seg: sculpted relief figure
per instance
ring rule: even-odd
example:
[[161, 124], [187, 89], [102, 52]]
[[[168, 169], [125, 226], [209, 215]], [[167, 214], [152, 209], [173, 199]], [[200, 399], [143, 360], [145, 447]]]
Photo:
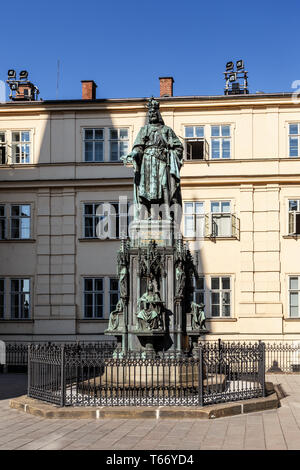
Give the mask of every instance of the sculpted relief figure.
[[134, 181], [134, 190], [135, 218], [151, 218], [151, 204], [165, 204], [165, 217], [170, 218], [170, 206], [175, 203], [181, 204], [180, 179], [180, 169], [182, 165], [183, 151], [183, 146], [179, 139], [171, 128], [165, 125], [159, 110], [159, 103], [151, 98], [148, 105], [148, 123], [141, 128], [134, 143], [132, 151], [126, 157], [122, 157], [124, 164], [129, 163], [133, 164], [135, 174]]
[[142, 295], [138, 301], [138, 310], [137, 315], [138, 323], [138, 327], [141, 331], [146, 330], [155, 330], [163, 327], [162, 312], [163, 308], [163, 304], [161, 300], [159, 292], [154, 292], [154, 285], [151, 279], [150, 279], [147, 286], [147, 291]]
[[204, 307], [205, 307], [203, 303], [199, 304], [195, 303], [197, 302], [192, 302], [191, 304], [192, 324], [191, 323], [192, 330], [202, 329], [206, 328], [205, 324], [206, 316], [205, 318]]
[[122, 298], [121, 300], [120, 298], [116, 306], [116, 309], [111, 312], [110, 315], [109, 319], [108, 330], [117, 330], [119, 326], [119, 317], [123, 312], [124, 306]]

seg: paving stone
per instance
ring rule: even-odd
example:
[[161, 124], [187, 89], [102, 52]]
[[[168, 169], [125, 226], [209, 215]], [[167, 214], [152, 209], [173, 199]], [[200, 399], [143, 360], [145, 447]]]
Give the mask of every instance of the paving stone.
[[55, 418], [50, 420], [23, 413], [15, 409], [9, 409], [9, 392], [13, 396], [24, 395], [25, 376], [21, 374], [0, 374], [0, 449], [5, 450], [21, 449], [70, 450], [94, 449], [113, 450], [133, 449], [138, 450], [175, 450], [180, 449], [191, 450], [198, 449], [215, 450], [219, 449], [230, 450], [246, 449], [257, 450], [263, 449], [272, 450], [300, 450], [300, 375], [269, 375], [267, 380], [280, 385], [289, 396], [281, 400], [282, 407], [274, 410], [267, 410], [245, 415], [239, 415], [219, 418], [215, 420], [198, 420], [189, 418], [156, 420], [152, 419], [130, 419], [120, 418], [111, 420], [79, 419], [72, 418], [67, 420]]

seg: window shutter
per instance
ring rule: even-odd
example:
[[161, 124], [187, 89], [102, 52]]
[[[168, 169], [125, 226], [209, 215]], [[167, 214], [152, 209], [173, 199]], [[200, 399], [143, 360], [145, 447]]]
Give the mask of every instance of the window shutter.
[[295, 216], [296, 212], [294, 211], [290, 212], [289, 213], [289, 234], [294, 234], [295, 232]]

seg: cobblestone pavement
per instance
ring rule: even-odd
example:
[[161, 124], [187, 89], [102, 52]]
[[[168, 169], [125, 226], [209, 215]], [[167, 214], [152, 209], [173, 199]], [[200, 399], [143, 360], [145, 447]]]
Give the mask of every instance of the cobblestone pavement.
[[0, 450], [11, 449], [33, 450], [38, 449], [103, 449], [114, 450], [129, 449], [142, 450], [153, 449], [158, 450], [171, 449], [190, 450], [205, 449], [209, 450], [226, 449], [234, 450], [249, 449], [253, 450], [264, 449], [281, 450], [285, 449], [300, 450], [300, 374], [284, 375], [269, 375], [267, 380], [280, 384], [287, 395], [282, 401], [279, 409], [213, 420], [194, 420], [190, 419], [174, 420], [139, 420], [123, 419], [105, 420], [79, 419], [65, 420], [40, 418], [9, 408], [9, 399], [26, 393], [26, 376], [22, 374], [0, 374]]

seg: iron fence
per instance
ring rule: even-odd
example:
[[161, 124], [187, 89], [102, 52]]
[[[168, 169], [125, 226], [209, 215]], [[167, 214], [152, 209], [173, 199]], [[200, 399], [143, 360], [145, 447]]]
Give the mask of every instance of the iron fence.
[[[269, 342], [265, 342], [265, 371], [268, 373], [300, 373], [300, 341]], [[28, 359], [28, 343], [6, 343], [6, 370], [11, 371], [27, 371]], [[79, 345], [84, 346], [95, 352], [100, 351], [105, 352], [109, 356], [111, 356], [116, 347], [116, 343], [111, 341], [101, 341], [97, 342], [85, 342], [69, 343], [74, 346]], [[220, 340], [216, 342], [208, 341], [202, 344], [219, 344]], [[234, 342], [221, 341], [223, 345], [228, 344], [234, 344]], [[60, 344], [54, 342], [52, 343], [31, 343], [34, 344]], [[242, 344], [256, 344], [252, 342], [245, 342]], [[0, 365], [0, 370], [4, 370], [4, 367]]]
[[[27, 371], [28, 361], [28, 347], [30, 344], [49, 345], [58, 345], [61, 343], [51, 342], [46, 343], [6, 343], [6, 362], [5, 369], [8, 371], [14, 371], [18, 370]], [[88, 350], [97, 352], [99, 351], [104, 355], [111, 356], [116, 347], [116, 343], [113, 341], [100, 341], [98, 342], [82, 342], [70, 343], [71, 346], [75, 347], [79, 347], [84, 346]], [[4, 369], [3, 365], [1, 369]]]
[[[300, 372], [300, 341], [289, 341], [288, 340], [281, 342], [272, 342], [264, 341], [265, 347], [265, 372], [270, 373], [295, 373]], [[228, 344], [232, 345], [236, 344], [251, 345], [256, 343], [250, 341], [246, 341], [242, 343], [221, 341], [221, 338], [217, 341], [210, 341], [210, 340], [200, 343], [206, 345], [213, 344], [217, 347]]]
[[30, 346], [28, 361], [28, 396], [64, 406], [162, 406], [185, 405], [183, 406], [203, 405], [265, 396], [264, 343], [252, 345], [228, 345], [208, 344], [201, 346], [193, 357], [180, 353], [163, 353], [158, 357], [144, 357], [142, 353], [132, 352], [124, 356], [118, 351], [112, 356], [81, 346]]

